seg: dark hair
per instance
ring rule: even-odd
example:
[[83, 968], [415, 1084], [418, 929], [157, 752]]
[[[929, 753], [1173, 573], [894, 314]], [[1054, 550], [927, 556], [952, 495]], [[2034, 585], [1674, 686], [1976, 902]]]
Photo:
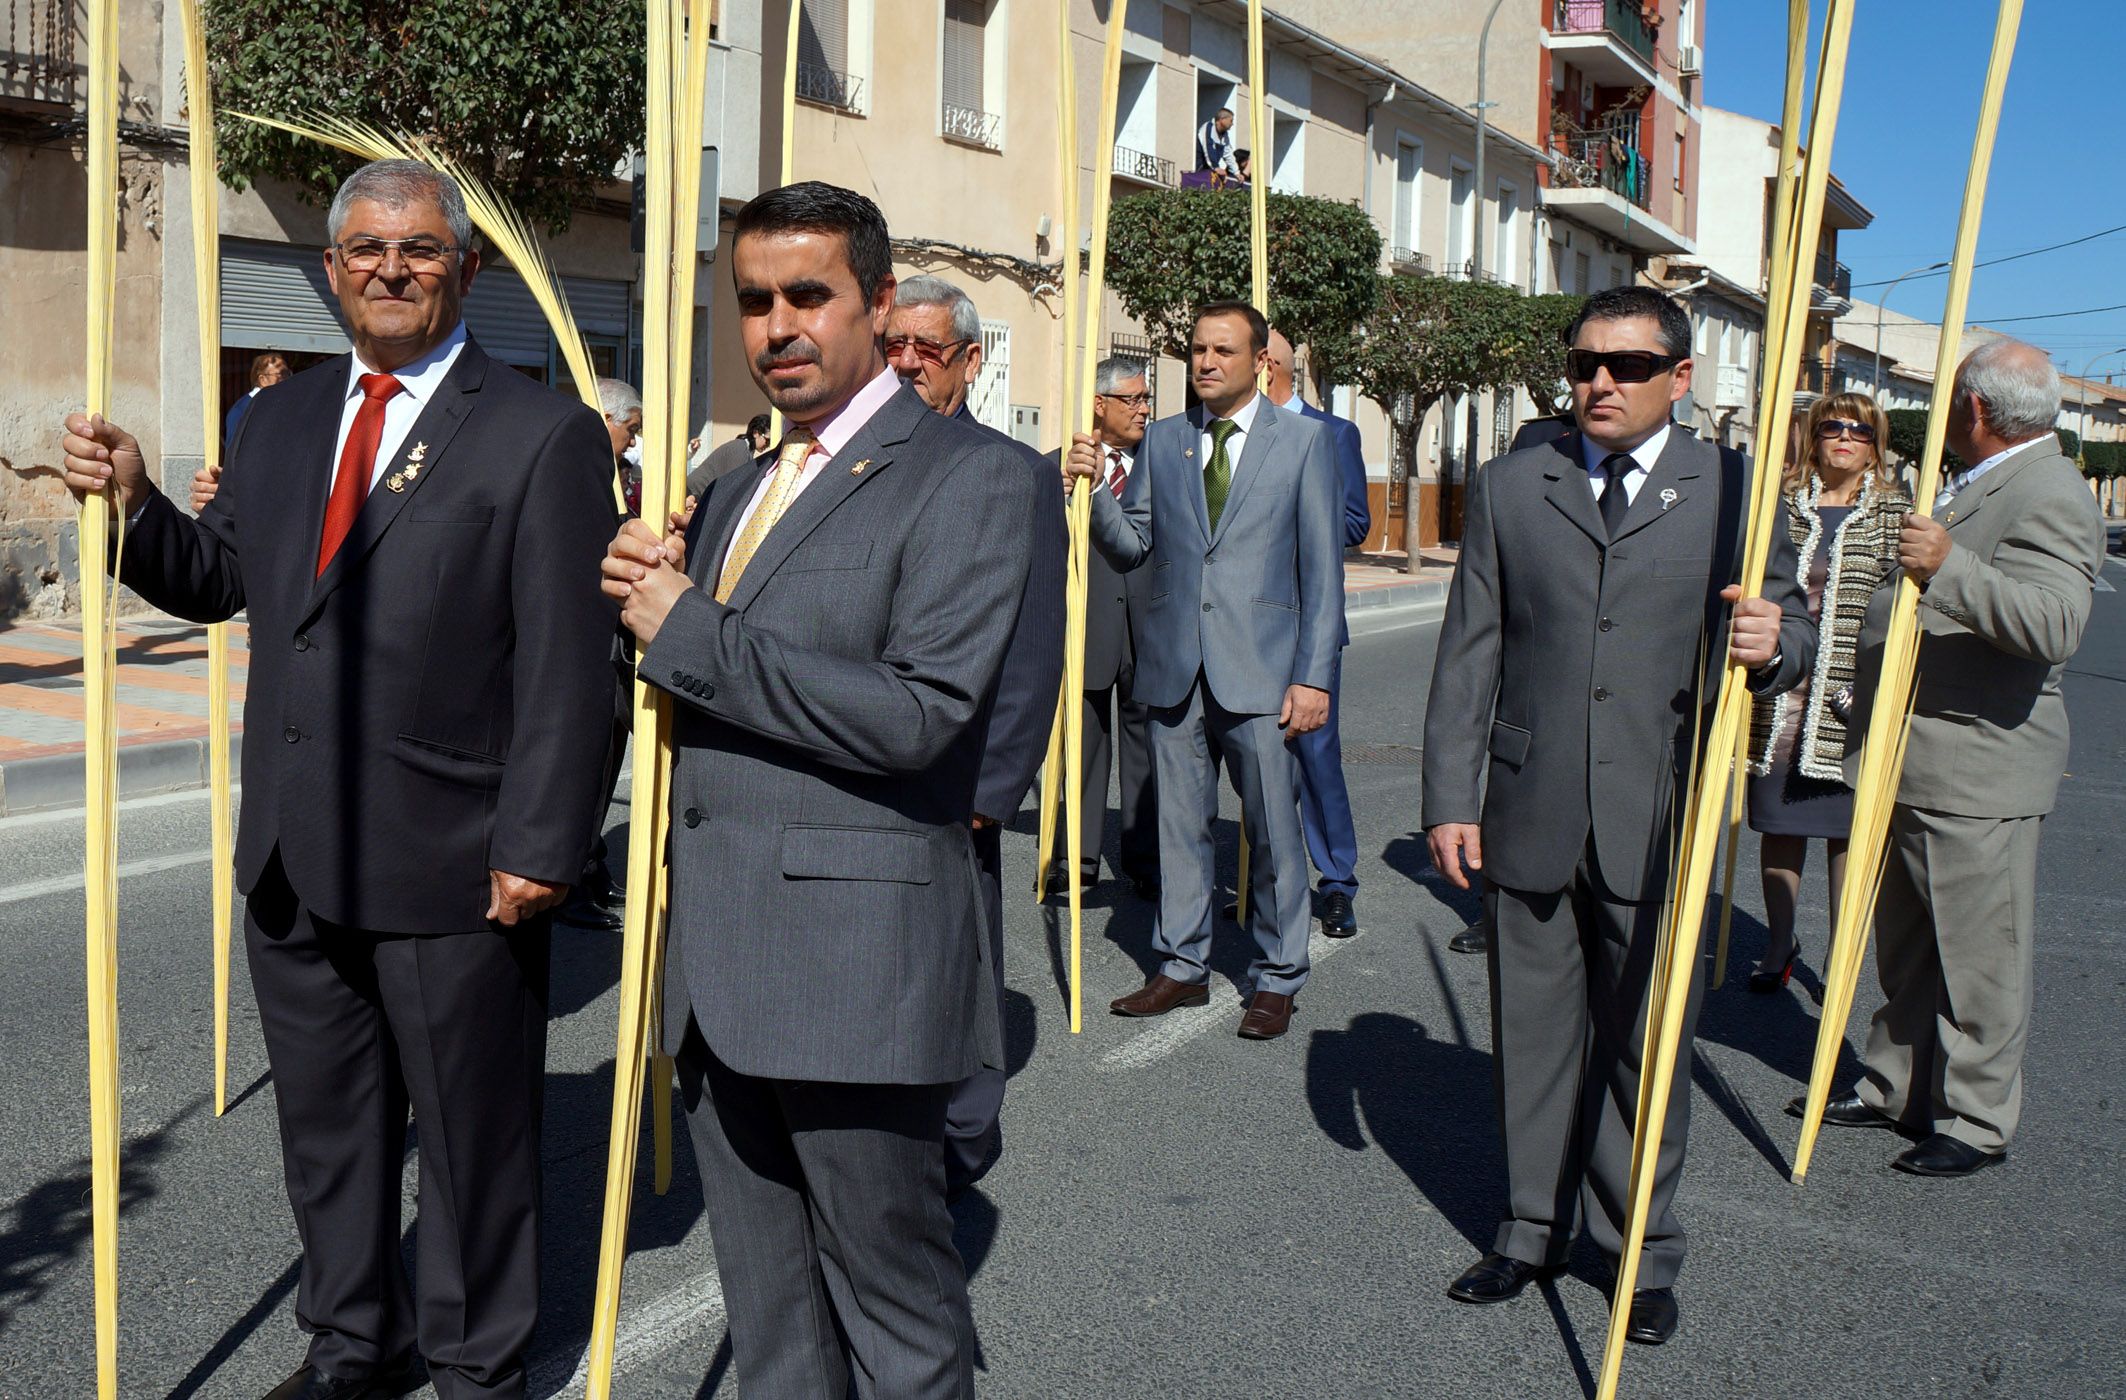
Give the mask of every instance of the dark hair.
[[770, 415], [764, 413], [754, 415], [747, 423], [746, 432], [747, 436], [765, 436], [769, 434], [771, 423]]
[[1654, 288], [1634, 285], [1611, 288], [1590, 295], [1565, 331], [1564, 340], [1568, 348], [1575, 344], [1583, 327], [1591, 322], [1649, 317], [1657, 322], [1661, 353], [1685, 357], [1691, 354], [1692, 330], [1688, 314], [1672, 297]]
[[1253, 352], [1258, 354], [1267, 348], [1269, 326], [1263, 314], [1250, 303], [1238, 300], [1216, 300], [1199, 304], [1195, 309], [1191, 329], [1208, 317], [1224, 315], [1237, 315], [1244, 318], [1249, 328]]
[[749, 236], [804, 232], [841, 234], [848, 264], [867, 303], [874, 297], [879, 287], [892, 276], [891, 246], [886, 222], [876, 203], [859, 193], [819, 181], [806, 181], [765, 191], [747, 203], [737, 214], [733, 232], [733, 245]]

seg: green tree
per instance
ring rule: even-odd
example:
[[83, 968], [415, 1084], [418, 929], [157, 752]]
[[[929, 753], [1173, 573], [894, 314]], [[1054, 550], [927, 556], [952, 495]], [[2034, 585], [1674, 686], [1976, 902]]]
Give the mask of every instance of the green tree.
[[1565, 375], [1566, 332], [1584, 304], [1585, 297], [1567, 293], [1552, 293], [1523, 298], [1519, 306], [1522, 328], [1514, 380], [1524, 389], [1540, 410], [1547, 412], [1557, 409]]
[[[1889, 423], [1889, 447], [1892, 453], [1917, 468], [1924, 451], [1928, 412], [1921, 409], [1891, 409], [1886, 412]], [[1944, 474], [1959, 469], [1963, 465], [1956, 455], [1944, 447], [1942, 466]]]
[[[585, 6], [573, 0], [424, 0], [208, 0], [205, 9], [212, 76], [220, 110], [283, 117], [330, 115], [359, 119], [387, 131], [428, 136], [493, 186], [530, 220], [558, 233], [640, 142], [645, 120], [644, 0]], [[230, 118], [217, 131], [222, 179], [236, 190], [263, 179], [289, 180], [315, 202], [362, 162], [295, 136]]]
[[2058, 428], [2057, 433], [2061, 447], [2062, 454], [2072, 461], [2082, 461], [2083, 443], [2078, 434], [2066, 428]]
[[[1107, 284], [1161, 352], [1185, 360], [1195, 307], [1206, 300], [1251, 300], [1249, 201], [1243, 194], [1225, 191], [1163, 190], [1130, 195], [1116, 202], [1110, 211]], [[1378, 229], [1359, 207], [1315, 197], [1269, 194], [1266, 235], [1270, 288], [1268, 317], [1296, 346], [1343, 336], [1373, 308], [1382, 243]]]

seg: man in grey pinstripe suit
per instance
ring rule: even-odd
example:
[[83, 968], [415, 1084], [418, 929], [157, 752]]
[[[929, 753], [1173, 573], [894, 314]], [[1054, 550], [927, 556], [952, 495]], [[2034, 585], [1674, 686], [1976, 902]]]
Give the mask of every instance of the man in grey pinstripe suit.
[[712, 482], [679, 540], [631, 521], [606, 560], [606, 585], [642, 646], [640, 674], [673, 697], [675, 760], [665, 1044], [676, 1056], [727, 1305], [736, 1367], [749, 1400], [843, 1400], [853, 1379], [859, 1397], [971, 1397], [974, 1331], [945, 1197], [946, 1106], [954, 1083], [1003, 1060], [971, 827], [988, 715], [1026, 582], [1037, 492], [1053, 491], [991, 435], [933, 411], [885, 365], [877, 345], [895, 296], [886, 226], [874, 204], [853, 192], [811, 182], [764, 193], [738, 214], [733, 259], [742, 337], [757, 383], [792, 425], [775, 455]]

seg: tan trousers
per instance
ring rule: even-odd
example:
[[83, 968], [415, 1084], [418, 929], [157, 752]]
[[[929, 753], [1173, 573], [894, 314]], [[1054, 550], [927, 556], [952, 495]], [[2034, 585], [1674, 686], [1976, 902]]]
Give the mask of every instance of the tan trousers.
[[2015, 1133], [2021, 1105], [2021, 1070], [2031, 1008], [2037, 852], [2043, 817], [1975, 818], [1899, 806], [1893, 815], [1886, 869], [1876, 912], [1876, 963], [1885, 1000], [1870, 1024], [1860, 1098], [1910, 1129], [1941, 1133], [1984, 1151], [2001, 1152]]

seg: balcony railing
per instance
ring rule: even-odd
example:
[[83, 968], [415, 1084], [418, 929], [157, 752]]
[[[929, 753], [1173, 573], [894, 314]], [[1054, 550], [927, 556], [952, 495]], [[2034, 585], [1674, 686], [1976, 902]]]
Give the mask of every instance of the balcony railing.
[[1747, 365], [1729, 362], [1718, 364], [1716, 383], [1715, 407], [1740, 409], [1748, 405], [1751, 392], [1751, 378]]
[[1814, 279], [1815, 285], [1829, 292], [1835, 300], [1851, 301], [1852, 279], [1850, 269], [1828, 255], [1819, 255], [1816, 262]]
[[796, 96], [800, 100], [852, 113], [860, 112], [862, 78], [817, 65], [800, 62], [796, 68]]
[[1444, 264], [1439, 274], [1451, 280], [1466, 280], [1479, 281], [1502, 285], [1505, 280], [1501, 275], [1488, 269], [1480, 271], [1475, 267], [1473, 259]]
[[1844, 371], [1815, 359], [1804, 359], [1800, 365], [1796, 388], [1797, 394], [1819, 397], [1844, 391], [1847, 382]]
[[1112, 172], [1116, 175], [1171, 188], [1176, 182], [1176, 165], [1172, 160], [1118, 145], [1113, 148]]
[[1634, 146], [1614, 134], [1553, 131], [1549, 144], [1559, 158], [1553, 172], [1553, 184], [1560, 187], [1606, 189], [1642, 208], [1649, 208], [1651, 172], [1650, 163]]
[[1552, 33], [1607, 33], [1651, 66], [1655, 63], [1656, 29], [1646, 23], [1637, 0], [1556, 0]]
[[6, 50], [0, 52], [0, 101], [39, 107], [71, 108], [77, 93], [73, 0], [13, 0], [8, 9]]
[[1390, 263], [1395, 271], [1422, 276], [1432, 275], [1434, 270], [1429, 255], [1404, 247], [1392, 247], [1390, 251]]
[[948, 139], [990, 150], [1001, 149], [998, 134], [1001, 123], [1000, 115], [981, 111], [948, 101], [942, 104], [943, 135]]

